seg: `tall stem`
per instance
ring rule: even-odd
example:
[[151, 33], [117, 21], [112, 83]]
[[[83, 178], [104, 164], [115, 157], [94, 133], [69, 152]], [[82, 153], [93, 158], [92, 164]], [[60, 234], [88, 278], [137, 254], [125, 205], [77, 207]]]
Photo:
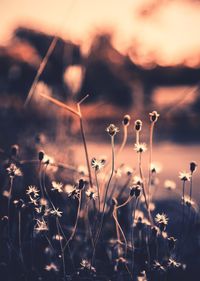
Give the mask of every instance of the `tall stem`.
[[152, 122], [150, 126], [150, 136], [149, 145], [150, 149], [149, 156], [149, 171], [148, 186], [148, 207], [150, 204], [150, 199], [151, 195], [150, 194], [151, 178], [152, 173], [151, 172], [152, 157], [153, 143], [153, 136], [154, 126], [154, 122]]
[[61, 252], [63, 267], [63, 280], [65, 281], [66, 279], [66, 273], [65, 262], [64, 251], [64, 247], [63, 249], [61, 238], [59, 226], [59, 221], [57, 216], [56, 219], [56, 223], [57, 231], [59, 236], [59, 240]]
[[100, 214], [100, 199], [101, 201], [100, 196], [100, 189], [97, 176], [97, 172], [95, 168], [95, 177], [97, 189], [98, 195], [98, 210]]

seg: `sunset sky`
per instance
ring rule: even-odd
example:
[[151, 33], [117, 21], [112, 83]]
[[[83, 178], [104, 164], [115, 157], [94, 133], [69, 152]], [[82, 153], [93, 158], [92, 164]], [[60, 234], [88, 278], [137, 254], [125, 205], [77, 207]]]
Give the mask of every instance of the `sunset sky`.
[[97, 31], [108, 29], [114, 32], [113, 42], [118, 49], [123, 52], [127, 51], [128, 47], [135, 46], [134, 53], [144, 62], [150, 58], [163, 65], [185, 63], [191, 66], [195, 66], [200, 63], [200, 2], [193, 0], [173, 0], [175, 1], [159, 0], [74, 0], [0, 0], [0, 16], [1, 20], [0, 39], [0, 44], [5, 44], [11, 34], [13, 29], [18, 25], [23, 25], [37, 28], [40, 30], [49, 32], [53, 34], [57, 33], [67, 39], [69, 38], [79, 42], [84, 42], [86, 47], [92, 35]]

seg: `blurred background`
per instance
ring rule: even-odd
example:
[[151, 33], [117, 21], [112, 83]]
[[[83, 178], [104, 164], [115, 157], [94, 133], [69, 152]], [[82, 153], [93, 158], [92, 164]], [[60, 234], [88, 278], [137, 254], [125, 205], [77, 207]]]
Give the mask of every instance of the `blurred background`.
[[[75, 103], [89, 93], [89, 97], [84, 103], [82, 108], [85, 119], [87, 138], [92, 142], [108, 140], [105, 131], [106, 126], [113, 122], [120, 127], [124, 114], [130, 114], [133, 120], [140, 118], [144, 123], [143, 140], [148, 140], [149, 124], [148, 113], [155, 109], [161, 114], [156, 131], [156, 141], [162, 142], [158, 148], [158, 158], [163, 155], [161, 148], [167, 156], [177, 155], [167, 160], [170, 167], [174, 169], [169, 163], [170, 159], [175, 166], [177, 158], [186, 167], [189, 159], [199, 161], [200, 118], [200, 1], [190, 0], [122, 0], [45, 0], [41, 1], [37, 0], [0, 0], [0, 9], [1, 26], [0, 33], [0, 99], [1, 137], [0, 144], [3, 149], [16, 142], [27, 148], [29, 155], [34, 151], [35, 146], [43, 146], [53, 154], [56, 148], [51, 145], [65, 142], [65, 145], [59, 147], [62, 152], [69, 148], [71, 142], [78, 143], [80, 138], [78, 120], [68, 113], [51, 104], [37, 93], [43, 93], [75, 107]], [[25, 108], [24, 105], [37, 72], [53, 41], [55, 43], [50, 53], [47, 64], [40, 75], [35, 90]], [[134, 143], [133, 123], [130, 132], [129, 142]]]

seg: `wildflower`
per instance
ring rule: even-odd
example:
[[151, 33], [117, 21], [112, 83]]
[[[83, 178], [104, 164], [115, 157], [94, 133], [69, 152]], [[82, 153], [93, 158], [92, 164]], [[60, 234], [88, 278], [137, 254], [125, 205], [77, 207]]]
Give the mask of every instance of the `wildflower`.
[[13, 177], [17, 176], [19, 177], [22, 176], [22, 173], [20, 169], [21, 168], [19, 168], [13, 163], [11, 163], [9, 167], [6, 169], [8, 174], [11, 178], [15, 178]]
[[190, 171], [192, 175], [193, 171], [194, 173], [197, 167], [196, 161], [195, 163], [194, 161], [190, 163]]
[[130, 192], [130, 196], [134, 196], [134, 194], [137, 199], [140, 195], [141, 193], [141, 189], [142, 190], [140, 185], [137, 185], [130, 188], [131, 189]]
[[36, 198], [32, 198], [32, 196], [29, 196], [29, 201], [30, 199], [29, 203], [35, 205], [33, 206], [38, 206], [38, 199]]
[[39, 195], [39, 191], [36, 186], [31, 185], [27, 187], [29, 188], [26, 190], [26, 194], [33, 197], [34, 198], [38, 197]]
[[156, 121], [157, 123], [158, 117], [161, 115], [156, 112], [158, 111], [151, 111], [153, 112], [149, 113], [150, 119], [150, 121], [155, 123]]
[[140, 120], [136, 120], [135, 123], [135, 130], [137, 131], [141, 131], [142, 127], [142, 121]]
[[49, 216], [50, 212], [51, 214], [51, 209], [44, 205], [38, 206], [40, 207], [36, 206], [35, 209], [36, 213], [40, 215], [45, 217]]
[[165, 180], [164, 184], [164, 188], [171, 190], [174, 190], [176, 187], [176, 183], [174, 181], [170, 180]]
[[87, 182], [82, 179], [80, 179], [78, 183], [77, 188], [78, 190], [82, 190], [84, 188], [87, 183]]
[[58, 268], [55, 263], [51, 262], [50, 264], [45, 266], [45, 270], [47, 271], [51, 271], [58, 272], [59, 271]]
[[39, 220], [38, 218], [37, 221], [35, 228], [34, 228], [37, 233], [44, 232], [48, 231], [48, 227], [46, 221], [45, 223], [44, 219]]
[[162, 171], [162, 167], [160, 163], [151, 163], [150, 168], [151, 172], [154, 173], [158, 174], [159, 173]]
[[91, 264], [88, 260], [84, 259], [83, 258], [80, 264], [81, 266], [82, 271], [83, 270], [88, 270], [93, 272], [94, 274], [96, 271], [96, 270]]
[[195, 202], [189, 197], [191, 196], [184, 195], [186, 196], [182, 197], [182, 204], [187, 205], [185, 206], [191, 207], [195, 205]]
[[125, 165], [123, 169], [123, 172], [128, 176], [132, 175], [133, 173], [133, 169], [130, 167]]
[[47, 200], [45, 198], [41, 198], [40, 201], [40, 205], [43, 206], [47, 206], [48, 204]]
[[131, 115], [125, 115], [123, 119], [122, 124], [125, 126], [129, 126], [131, 117], [129, 116]]
[[63, 190], [62, 191], [63, 185], [61, 182], [60, 182], [52, 181], [52, 187], [54, 187], [50, 190], [58, 191], [60, 194]]
[[64, 191], [67, 193], [68, 197], [72, 197], [73, 199], [78, 198], [79, 198], [80, 192], [80, 190], [75, 186], [69, 185], [71, 184], [67, 184], [66, 186], [65, 184]]
[[181, 267], [181, 263], [180, 263], [175, 260], [171, 258], [169, 258], [168, 263], [168, 267], [178, 268]]
[[91, 163], [92, 168], [93, 168], [97, 171], [101, 169], [105, 164], [106, 160], [105, 162], [105, 159], [103, 159], [97, 160], [96, 158], [92, 158]]
[[77, 170], [80, 175], [84, 176], [88, 174], [88, 171], [86, 166], [81, 165], [79, 166], [78, 166]]
[[62, 213], [63, 212], [59, 211], [58, 207], [57, 209], [51, 210], [50, 214], [51, 213], [53, 215], [57, 217], [62, 217]]
[[115, 134], [119, 132], [119, 128], [114, 125], [115, 124], [110, 124], [106, 129], [106, 133], [107, 131], [109, 135], [112, 136], [117, 135]]
[[159, 261], [154, 261], [153, 266], [154, 270], [160, 271], [161, 272], [165, 272], [166, 271], [165, 267], [158, 262]]
[[141, 153], [146, 151], [147, 149], [147, 145], [144, 143], [136, 143], [135, 146], [134, 150], [138, 153]]
[[184, 171], [183, 172], [179, 172], [179, 178], [183, 181], [190, 181], [190, 177], [191, 177], [190, 173], [188, 173]]
[[96, 200], [98, 198], [98, 194], [96, 188], [92, 187], [94, 188], [87, 188], [89, 189], [85, 192], [86, 196], [90, 199]]
[[168, 223], [168, 219], [169, 220], [167, 216], [165, 216], [167, 215], [163, 213], [161, 214], [158, 213], [155, 218], [155, 221], [158, 225], [161, 231], [164, 231], [165, 228]]
[[136, 176], [133, 177], [133, 185], [142, 185], [142, 181], [143, 182], [141, 178], [141, 177], [136, 175]]

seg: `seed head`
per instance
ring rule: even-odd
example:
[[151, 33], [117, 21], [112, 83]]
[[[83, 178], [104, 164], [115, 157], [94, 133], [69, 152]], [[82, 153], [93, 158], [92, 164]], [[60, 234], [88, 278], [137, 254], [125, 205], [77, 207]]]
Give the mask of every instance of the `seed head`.
[[147, 150], [147, 146], [146, 143], [136, 143], [135, 146], [134, 150], [138, 153], [141, 153], [146, 151]]
[[190, 173], [188, 173], [184, 171], [183, 172], [179, 172], [179, 178], [183, 181], [190, 181], [190, 177], [191, 177]]
[[119, 132], [119, 128], [114, 125], [115, 124], [110, 124], [106, 129], [106, 133], [107, 131], [109, 135], [112, 136], [117, 135], [115, 134]]
[[44, 156], [44, 151], [39, 151], [38, 156], [39, 161], [41, 162], [43, 160]]

